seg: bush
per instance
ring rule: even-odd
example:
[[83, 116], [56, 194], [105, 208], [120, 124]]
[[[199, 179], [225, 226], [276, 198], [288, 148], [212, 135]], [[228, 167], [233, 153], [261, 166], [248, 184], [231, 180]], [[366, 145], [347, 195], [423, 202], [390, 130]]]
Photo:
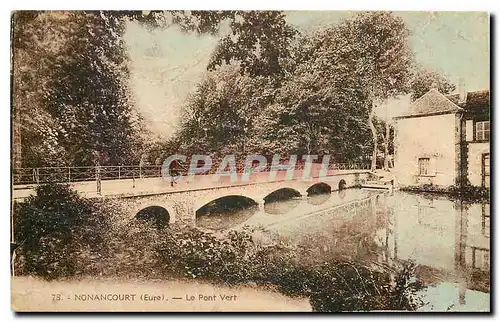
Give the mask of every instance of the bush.
[[65, 185], [55, 184], [49, 184], [36, 187], [36, 196], [31, 196], [14, 207], [14, 238], [19, 247], [17, 252], [21, 259], [20, 274], [34, 275], [49, 279], [72, 276], [80, 274], [95, 274], [97, 268], [93, 264], [97, 262], [105, 251], [104, 235], [107, 230], [107, 222], [104, 212], [89, 201], [80, 197], [76, 192]]
[[416, 296], [416, 291], [424, 286], [414, 278], [414, 265], [410, 263], [403, 267], [398, 272], [385, 268], [373, 269], [357, 263], [341, 261], [332, 261], [317, 265], [306, 257], [307, 252], [303, 249], [283, 242], [267, 246], [257, 244], [252, 241], [252, 230], [232, 231], [227, 236], [218, 238], [211, 234], [192, 228], [175, 232], [167, 230], [162, 242], [156, 245], [160, 254], [158, 266], [165, 274], [205, 280], [218, 283], [235, 284], [249, 283], [274, 287], [284, 294], [292, 296], [308, 296], [314, 310], [323, 312], [360, 310], [414, 310], [422, 304]]

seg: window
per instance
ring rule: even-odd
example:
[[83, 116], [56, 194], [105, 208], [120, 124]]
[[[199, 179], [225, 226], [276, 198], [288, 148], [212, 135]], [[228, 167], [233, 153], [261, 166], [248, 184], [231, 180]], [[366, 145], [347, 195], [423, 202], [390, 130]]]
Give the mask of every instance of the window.
[[488, 121], [485, 121], [481, 122], [476, 122], [476, 140], [488, 140], [489, 142], [490, 136], [490, 122]]
[[484, 154], [483, 155], [483, 173], [488, 176], [490, 175], [490, 154], [488, 153]]
[[482, 206], [482, 233], [486, 238], [490, 238], [490, 205], [485, 203], [483, 203]]
[[418, 159], [419, 175], [429, 175], [430, 173], [430, 168], [429, 170], [430, 162], [430, 158], [420, 158]]
[[482, 185], [488, 187], [489, 187], [490, 167], [490, 154], [488, 153], [486, 153], [482, 155]]

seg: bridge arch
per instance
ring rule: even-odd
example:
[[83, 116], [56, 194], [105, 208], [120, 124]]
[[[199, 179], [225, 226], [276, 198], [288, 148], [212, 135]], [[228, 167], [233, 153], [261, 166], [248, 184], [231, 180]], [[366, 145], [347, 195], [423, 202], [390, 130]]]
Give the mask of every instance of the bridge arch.
[[258, 204], [259, 197], [247, 193], [243, 190], [231, 191], [217, 190], [212, 191], [208, 192], [197, 195], [199, 194], [194, 194], [190, 196], [190, 200], [192, 198], [197, 201], [192, 204], [192, 206], [194, 213], [201, 208], [209, 203], [223, 198], [230, 197], [239, 197], [249, 199], [253, 201]]
[[148, 206], [142, 209], [135, 214], [135, 218], [141, 221], [148, 222], [154, 225], [155, 227], [160, 228], [168, 227], [170, 223], [170, 214], [167, 209], [161, 206], [154, 205], [152, 206]]
[[301, 203], [303, 194], [299, 191], [293, 188], [287, 187], [283, 187], [269, 193], [263, 198], [264, 204], [263, 210], [266, 214], [277, 215], [282, 215], [290, 211], [299, 205], [300, 201]]
[[332, 192], [332, 186], [329, 184], [322, 182], [318, 182], [309, 187], [306, 192], [307, 192], [307, 203], [314, 205], [320, 205], [326, 202], [331, 198]]
[[172, 206], [176, 204], [166, 199], [163, 197], [156, 197], [152, 198], [144, 198], [143, 200], [135, 198], [128, 199], [126, 206], [128, 208], [128, 212], [131, 219], [137, 219], [137, 215], [143, 210], [147, 208], [154, 207], [158, 207], [162, 208], [166, 210], [168, 214], [169, 224], [175, 223], [179, 219], [178, 214], [176, 210], [177, 209]]
[[258, 204], [254, 199], [241, 195], [226, 195], [212, 200], [195, 210], [195, 216], [196, 226], [212, 230], [225, 230], [238, 225], [244, 222], [254, 215], [258, 208]]
[[269, 202], [286, 200], [294, 198], [298, 198], [302, 197], [302, 196], [301, 192], [293, 188], [287, 187], [283, 187], [269, 193], [263, 198], [265, 203]]
[[310, 196], [320, 194], [331, 194], [332, 190], [332, 186], [329, 184], [322, 182], [318, 182], [309, 187], [306, 191], [307, 192], [307, 196]]

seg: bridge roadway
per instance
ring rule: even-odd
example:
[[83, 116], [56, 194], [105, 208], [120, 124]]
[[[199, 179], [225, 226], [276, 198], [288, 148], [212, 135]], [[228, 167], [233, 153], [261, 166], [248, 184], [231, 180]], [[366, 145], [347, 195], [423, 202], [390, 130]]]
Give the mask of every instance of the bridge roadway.
[[[120, 198], [123, 206], [130, 215], [134, 216], [142, 209], [153, 206], [159, 206], [168, 211], [170, 223], [179, 222], [194, 226], [196, 210], [209, 202], [225, 196], [243, 196], [254, 200], [259, 206], [263, 208], [266, 196], [275, 191], [285, 188], [295, 190], [302, 196], [307, 196], [307, 190], [312, 186], [319, 183], [324, 183], [330, 186], [332, 191], [339, 190], [339, 185], [343, 185], [347, 188], [355, 186], [372, 179], [374, 174], [368, 170], [328, 170], [325, 176], [319, 178], [319, 166], [312, 169], [310, 178], [304, 179], [302, 171], [295, 171], [292, 177], [288, 176], [286, 170], [278, 171], [275, 178], [270, 178], [269, 172], [262, 172], [252, 173], [246, 182], [242, 180], [242, 175], [238, 173], [238, 179], [233, 181], [227, 176], [214, 181], [214, 175], [198, 175], [191, 177], [183, 176], [179, 182], [172, 187], [166, 178], [147, 178], [112, 180], [101, 180], [101, 194], [97, 193], [97, 181], [74, 182], [69, 184], [82, 196], [88, 198]], [[36, 184], [29, 185], [13, 185], [12, 200], [21, 201], [35, 193]]]

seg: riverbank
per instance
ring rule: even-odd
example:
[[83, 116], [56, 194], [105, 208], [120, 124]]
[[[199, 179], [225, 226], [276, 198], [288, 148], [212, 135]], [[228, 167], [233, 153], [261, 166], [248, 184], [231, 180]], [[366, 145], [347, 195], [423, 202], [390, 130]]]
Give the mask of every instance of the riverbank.
[[402, 187], [398, 189], [401, 191], [416, 194], [435, 196], [444, 196], [452, 200], [459, 200], [472, 203], [475, 202], [490, 202], [490, 189], [487, 187], [480, 187], [467, 185], [463, 187], [452, 186], [444, 188], [439, 186], [429, 185], [424, 185], [422, 186], [412, 186]]
[[252, 286], [226, 286], [216, 285], [204, 282], [179, 280], [161, 281], [86, 278], [78, 280], [49, 282], [38, 278], [21, 276], [11, 278], [11, 308], [17, 312], [66, 312], [75, 311], [96, 312], [109, 311], [132, 312], [243, 312], [251, 311], [268, 312], [311, 312], [312, 309], [308, 299], [304, 297], [289, 297], [262, 287]]

